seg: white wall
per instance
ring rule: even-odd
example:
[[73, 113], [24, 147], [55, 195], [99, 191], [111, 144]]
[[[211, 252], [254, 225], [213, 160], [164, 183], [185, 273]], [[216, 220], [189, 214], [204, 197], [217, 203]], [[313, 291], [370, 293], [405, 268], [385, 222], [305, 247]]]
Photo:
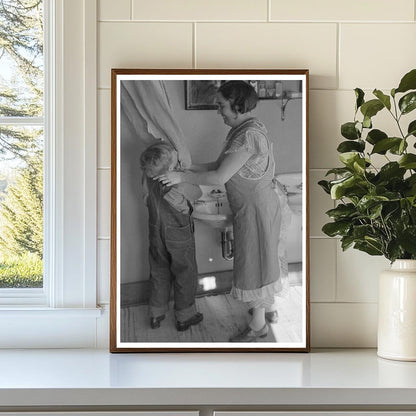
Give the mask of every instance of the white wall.
[[310, 173], [311, 323], [312, 346], [338, 347], [343, 346], [368, 347], [376, 345], [377, 277], [380, 270], [388, 266], [387, 261], [352, 251], [342, 253], [337, 240], [326, 238], [320, 230], [326, 220], [324, 212], [334, 205], [316, 184], [324, 175], [327, 169], [337, 164], [336, 144], [339, 139], [339, 125], [353, 117], [354, 107], [353, 87], [361, 87], [370, 93], [375, 88], [389, 90], [397, 85], [402, 75], [410, 69], [416, 67], [416, 49], [415, 0], [314, 0], [226, 0], [187, 0], [100, 0], [98, 16], [98, 92], [99, 120], [98, 179], [99, 187], [98, 238], [99, 300], [105, 304], [109, 298], [110, 176], [110, 71], [111, 67], [126, 68], [310, 68], [310, 144], [309, 161]]

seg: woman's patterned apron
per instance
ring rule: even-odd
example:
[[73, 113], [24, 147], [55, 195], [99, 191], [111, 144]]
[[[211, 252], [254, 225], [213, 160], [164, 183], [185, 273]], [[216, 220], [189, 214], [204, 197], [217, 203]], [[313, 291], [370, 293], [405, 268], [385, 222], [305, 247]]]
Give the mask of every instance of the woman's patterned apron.
[[[279, 204], [279, 199], [274, 189], [273, 181], [275, 166], [271, 142], [263, 131], [259, 130], [266, 138], [268, 145], [268, 167], [262, 177], [258, 179], [247, 179], [240, 176], [238, 172], [225, 184], [231, 209], [234, 215], [233, 223], [235, 248], [234, 253], [234, 272], [233, 287], [231, 292], [234, 297], [244, 302], [257, 303], [263, 299], [271, 298], [282, 290], [279, 255], [278, 251], [281, 222], [281, 214]], [[232, 132], [227, 143], [232, 139]]]

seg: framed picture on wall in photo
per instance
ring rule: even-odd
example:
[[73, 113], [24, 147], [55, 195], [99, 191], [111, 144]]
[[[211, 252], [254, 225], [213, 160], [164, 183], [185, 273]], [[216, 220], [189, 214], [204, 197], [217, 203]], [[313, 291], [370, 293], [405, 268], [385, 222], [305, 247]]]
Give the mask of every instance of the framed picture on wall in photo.
[[308, 144], [308, 70], [178, 70], [112, 69], [111, 258], [110, 352], [261, 352], [310, 351], [309, 315]]

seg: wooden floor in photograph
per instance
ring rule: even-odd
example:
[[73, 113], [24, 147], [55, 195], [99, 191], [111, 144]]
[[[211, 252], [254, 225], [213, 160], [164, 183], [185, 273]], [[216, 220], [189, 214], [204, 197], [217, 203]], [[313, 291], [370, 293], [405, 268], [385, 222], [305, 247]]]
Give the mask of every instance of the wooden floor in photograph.
[[[171, 307], [159, 329], [151, 329], [146, 305], [130, 306], [121, 308], [121, 342], [164, 342], [168, 343], [195, 342], [229, 342], [229, 338], [245, 328], [249, 318], [246, 305], [235, 300], [228, 293], [197, 298], [197, 308], [205, 317], [200, 324], [191, 327], [186, 331], [178, 332], [175, 327], [174, 315]], [[300, 342], [302, 338], [302, 286], [290, 286], [289, 295], [285, 298], [277, 298], [279, 318], [277, 324], [271, 324], [269, 333], [266, 338], [262, 338], [260, 342]]]

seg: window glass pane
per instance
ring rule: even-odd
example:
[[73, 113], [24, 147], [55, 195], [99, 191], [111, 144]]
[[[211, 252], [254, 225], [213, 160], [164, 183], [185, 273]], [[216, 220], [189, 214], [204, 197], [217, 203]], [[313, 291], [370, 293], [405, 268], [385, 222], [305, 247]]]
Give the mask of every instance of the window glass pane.
[[[43, 144], [44, 140], [42, 127], [26, 126], [0, 126], [1, 159], [0, 164], [0, 288], [37, 288], [43, 286]], [[7, 141], [9, 145], [5, 145]]]
[[[43, 0], [0, 0], [0, 289], [9, 288], [38, 288], [43, 286], [43, 154], [44, 144], [43, 125], [44, 67], [43, 44]], [[34, 116], [36, 120], [29, 120]]]
[[19, 117], [34, 116], [38, 117], [43, 115], [43, 87], [44, 69], [43, 46], [43, 2], [39, 0], [0, 0], [0, 117], [8, 116]]

